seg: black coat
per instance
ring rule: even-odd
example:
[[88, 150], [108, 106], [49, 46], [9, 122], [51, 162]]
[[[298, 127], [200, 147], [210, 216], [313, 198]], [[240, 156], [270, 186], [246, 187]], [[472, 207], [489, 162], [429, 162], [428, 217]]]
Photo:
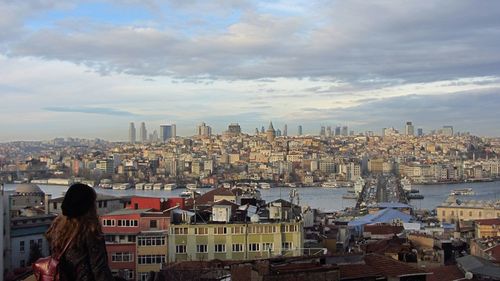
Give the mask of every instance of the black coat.
[[102, 237], [90, 237], [79, 243], [73, 243], [67, 250], [61, 258], [59, 263], [60, 281], [114, 281], [108, 262], [104, 238]]

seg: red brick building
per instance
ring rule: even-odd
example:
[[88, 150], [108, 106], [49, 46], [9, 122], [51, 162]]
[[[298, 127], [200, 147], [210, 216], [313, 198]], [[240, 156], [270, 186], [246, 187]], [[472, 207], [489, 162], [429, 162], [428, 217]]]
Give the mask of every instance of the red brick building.
[[[152, 270], [158, 270], [161, 263], [166, 261], [167, 253], [167, 241], [166, 237], [168, 228], [170, 224], [170, 217], [162, 212], [155, 211], [154, 208], [142, 209], [136, 209], [133, 208], [120, 210], [101, 216], [101, 220], [103, 231], [105, 235], [109, 264], [114, 274], [122, 277], [128, 280], [145, 280], [148, 272]], [[152, 202], [136, 200], [136, 204], [147, 204]]]

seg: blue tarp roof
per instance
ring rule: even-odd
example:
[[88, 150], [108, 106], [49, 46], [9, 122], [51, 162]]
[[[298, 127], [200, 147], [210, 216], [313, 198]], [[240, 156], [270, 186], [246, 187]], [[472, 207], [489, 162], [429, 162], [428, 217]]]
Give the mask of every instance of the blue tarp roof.
[[395, 220], [400, 220], [403, 222], [409, 222], [413, 217], [396, 209], [386, 208], [372, 214], [369, 214], [354, 220], [348, 223], [349, 226], [359, 226], [368, 224], [383, 223], [389, 223]]

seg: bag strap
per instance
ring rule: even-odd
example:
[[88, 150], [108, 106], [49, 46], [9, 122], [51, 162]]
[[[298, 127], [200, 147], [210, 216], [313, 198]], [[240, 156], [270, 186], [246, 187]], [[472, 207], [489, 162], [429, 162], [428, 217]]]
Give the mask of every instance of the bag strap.
[[78, 231], [75, 231], [74, 233], [68, 241], [63, 249], [59, 254], [57, 257], [57, 260], [61, 260], [60, 259], [64, 253], [69, 247], [72, 242], [77, 235]]

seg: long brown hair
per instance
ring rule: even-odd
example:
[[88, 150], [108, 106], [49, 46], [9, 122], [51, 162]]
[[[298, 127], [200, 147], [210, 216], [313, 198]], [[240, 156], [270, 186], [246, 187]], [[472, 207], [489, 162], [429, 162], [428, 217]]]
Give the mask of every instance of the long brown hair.
[[71, 237], [75, 236], [72, 245], [77, 245], [84, 241], [89, 237], [100, 237], [102, 233], [101, 227], [97, 213], [96, 205], [94, 199], [93, 205], [85, 215], [74, 218], [68, 217], [62, 214], [58, 215], [47, 231], [45, 235], [51, 246], [52, 253], [60, 253]]

